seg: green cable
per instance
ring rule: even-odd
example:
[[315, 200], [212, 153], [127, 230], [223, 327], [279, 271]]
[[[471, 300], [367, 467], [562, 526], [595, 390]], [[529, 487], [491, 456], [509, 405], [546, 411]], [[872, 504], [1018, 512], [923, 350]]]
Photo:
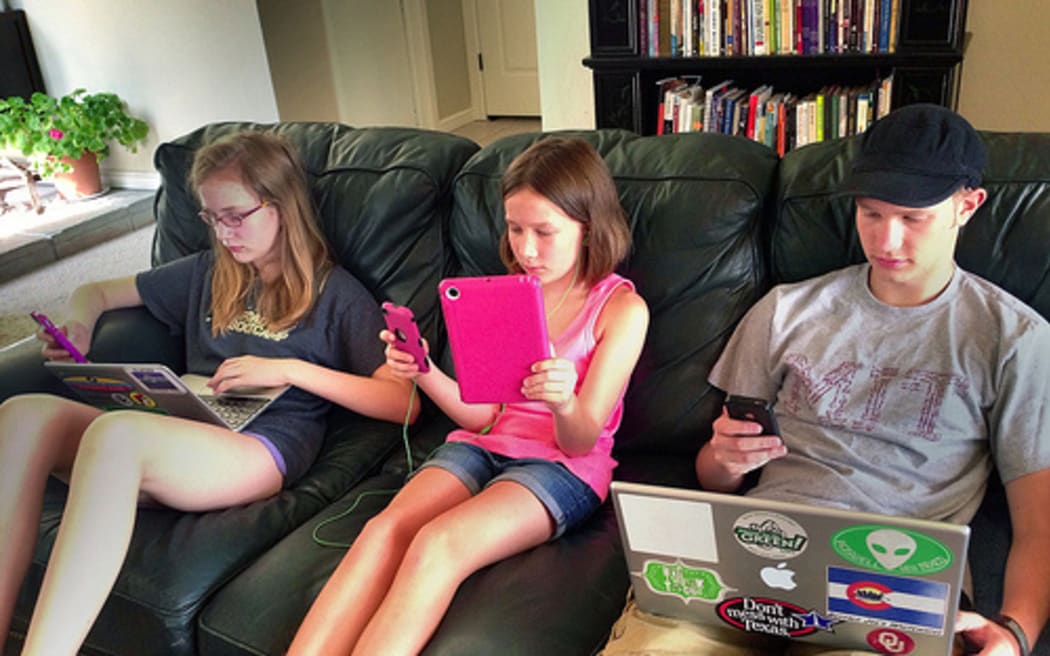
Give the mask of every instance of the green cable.
[[[318, 523], [312, 531], [312, 540], [321, 547], [342, 548], [349, 548], [351, 544], [331, 541], [321, 538], [319, 534], [322, 528], [351, 514], [357, 507], [363, 498], [368, 496], [387, 495], [395, 495], [399, 490], [373, 490], [360, 493], [349, 507], [343, 511]], [[412, 384], [412, 390], [402, 428], [402, 438], [405, 449], [409, 476], [413, 473], [414, 467], [408, 435], [408, 428], [414, 401], [417, 390], [417, 384], [414, 378]]]

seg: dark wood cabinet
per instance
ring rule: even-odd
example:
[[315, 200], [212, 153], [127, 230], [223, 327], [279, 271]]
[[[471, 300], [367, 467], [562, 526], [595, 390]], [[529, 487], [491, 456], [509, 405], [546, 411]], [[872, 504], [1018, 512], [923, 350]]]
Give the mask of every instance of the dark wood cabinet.
[[650, 57], [640, 52], [638, 2], [643, 0], [589, 0], [590, 54], [582, 63], [593, 71], [596, 124], [598, 128], [625, 128], [641, 134], [655, 134], [660, 79], [677, 76], [701, 76], [705, 87], [731, 78], [738, 87], [753, 88], [769, 83], [778, 90], [803, 95], [829, 85], [864, 85], [893, 73], [892, 108], [919, 102], [929, 102], [956, 108], [967, 0], [900, 0], [900, 22], [895, 53], [859, 53], [796, 55]]
[[24, 12], [20, 10], [0, 10], [0, 99], [12, 96], [21, 96], [27, 98], [35, 91], [45, 91], [44, 85]]

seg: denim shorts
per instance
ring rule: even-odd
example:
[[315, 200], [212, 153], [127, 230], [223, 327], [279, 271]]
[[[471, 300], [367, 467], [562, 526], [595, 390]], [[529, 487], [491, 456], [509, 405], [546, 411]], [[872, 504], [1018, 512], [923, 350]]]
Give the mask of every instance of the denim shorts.
[[461, 442], [448, 442], [439, 447], [419, 468], [435, 466], [450, 472], [464, 483], [473, 495], [497, 481], [513, 481], [529, 489], [546, 508], [554, 520], [556, 525], [552, 540], [586, 520], [600, 505], [601, 501], [589, 486], [573, 474], [562, 464], [538, 458], [512, 458], [492, 453], [478, 446]]

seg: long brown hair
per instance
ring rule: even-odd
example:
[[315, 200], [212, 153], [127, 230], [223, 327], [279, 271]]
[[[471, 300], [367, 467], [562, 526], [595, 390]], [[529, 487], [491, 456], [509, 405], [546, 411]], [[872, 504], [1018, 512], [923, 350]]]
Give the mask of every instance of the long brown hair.
[[228, 251], [217, 242], [214, 230], [210, 231], [215, 259], [212, 282], [212, 334], [218, 335], [226, 332], [245, 311], [250, 300], [254, 300], [256, 311], [270, 332], [277, 332], [290, 328], [311, 310], [322, 283], [334, 264], [327, 245], [320, 230], [307, 185], [304, 169], [294, 148], [287, 140], [273, 133], [246, 130], [215, 141], [197, 151], [190, 175], [190, 183], [196, 191], [207, 178], [219, 173], [232, 173], [261, 200], [274, 206], [279, 215], [280, 225], [277, 237], [282, 274], [274, 282], [263, 284], [253, 266], [237, 262]]
[[[627, 254], [631, 243], [631, 233], [613, 181], [605, 162], [590, 143], [577, 137], [551, 136], [538, 141], [514, 158], [502, 178], [501, 192], [504, 199], [520, 189], [530, 188], [547, 199], [568, 216], [584, 225], [584, 242], [580, 258], [580, 276], [588, 285], [592, 285], [611, 273]], [[500, 257], [510, 272], [520, 272], [521, 268], [514, 258], [506, 231], [500, 237]]]

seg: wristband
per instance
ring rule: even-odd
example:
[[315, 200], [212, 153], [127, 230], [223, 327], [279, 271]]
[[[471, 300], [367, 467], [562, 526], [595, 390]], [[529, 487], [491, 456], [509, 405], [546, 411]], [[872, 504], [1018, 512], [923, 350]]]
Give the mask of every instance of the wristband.
[[1009, 631], [1017, 643], [1020, 651], [1020, 656], [1030, 656], [1030, 649], [1026, 635], [1023, 629], [1017, 621], [1010, 616], [1005, 614], [1000, 614], [992, 620]]

